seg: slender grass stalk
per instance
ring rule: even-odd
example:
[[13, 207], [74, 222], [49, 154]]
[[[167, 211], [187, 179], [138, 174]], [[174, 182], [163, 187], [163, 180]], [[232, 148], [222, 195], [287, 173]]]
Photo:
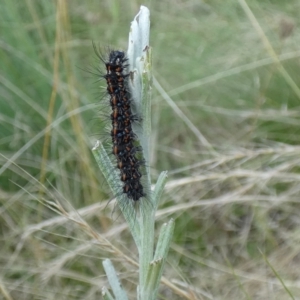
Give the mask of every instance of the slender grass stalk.
[[274, 274], [277, 278], [283, 287], [286, 292], [292, 300], [296, 300], [295, 299], [292, 293], [288, 288], [284, 281], [280, 276], [276, 270], [269, 261], [262, 251], [259, 248], [259, 250], [263, 257], [266, 262], [273, 272]]
[[255, 29], [259, 35], [263, 43], [271, 58], [272, 58], [278, 69], [287, 83], [291, 88], [300, 100], [300, 90], [298, 86], [288, 72], [283, 66], [279, 58], [265, 34], [251, 10], [245, 0], [240, 0], [238, 1]]
[[[120, 195], [119, 190], [115, 183], [115, 179], [119, 177], [118, 172], [112, 163], [102, 144], [98, 141], [93, 149], [93, 153], [97, 163], [116, 197], [119, 206], [128, 225], [138, 250], [139, 256], [139, 284], [137, 288], [138, 299], [143, 300], [152, 300], [156, 299], [158, 289], [174, 228], [174, 221], [172, 220], [168, 223], [163, 225], [159, 238], [154, 257], [154, 233], [155, 213], [166, 182], [167, 172], [162, 172], [159, 177], [153, 192], [151, 192], [151, 182], [149, 166], [149, 149], [151, 130], [151, 100], [152, 78], [152, 52], [149, 44], [150, 22], [150, 11], [142, 5], [140, 11], [131, 24], [129, 36], [129, 43], [127, 55], [129, 62], [129, 70], [130, 75], [129, 88], [133, 100], [135, 104], [136, 113], [142, 117], [142, 126], [133, 126], [133, 130], [139, 138], [139, 142], [142, 148], [142, 158], [145, 162], [144, 170], [145, 178], [143, 183], [148, 195], [140, 200], [139, 211], [137, 218], [134, 217], [136, 213], [132, 200], [126, 199], [126, 195]], [[104, 299], [126, 299], [128, 298], [122, 288], [120, 291], [120, 284], [112, 264], [109, 260], [104, 260], [103, 265], [114, 294], [114, 298], [106, 291], [103, 295]]]

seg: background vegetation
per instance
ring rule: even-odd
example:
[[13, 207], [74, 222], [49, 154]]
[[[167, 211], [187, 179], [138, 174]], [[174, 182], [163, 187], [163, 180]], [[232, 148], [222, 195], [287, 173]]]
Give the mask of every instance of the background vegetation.
[[[112, 259], [126, 289], [135, 296], [137, 252], [121, 216], [113, 203], [106, 205], [111, 196], [96, 165], [90, 150], [96, 138], [103, 138], [102, 123], [97, 120], [102, 111], [99, 104], [103, 94], [97, 76], [92, 74], [98, 63], [92, 47], [92, 40], [100, 46], [126, 49], [130, 23], [142, 3], [151, 11], [151, 44], [154, 53], [153, 132], [151, 169], [154, 181], [162, 170], [169, 170], [169, 181], [157, 215], [157, 227], [172, 217], [176, 219], [175, 234], [160, 291], [159, 299], [291, 299], [300, 297], [300, 222], [299, 183], [300, 83], [299, 60], [300, 52], [299, 1], [252, 0], [248, 3], [255, 18], [251, 18], [243, 0], [131, 1], [88, 0], [80, 1], [2, 0], [0, 6], [0, 96], [0, 235], [0, 299], [100, 299], [102, 285], [107, 285], [101, 262], [106, 256]], [[260, 33], [257, 20], [265, 34]]]

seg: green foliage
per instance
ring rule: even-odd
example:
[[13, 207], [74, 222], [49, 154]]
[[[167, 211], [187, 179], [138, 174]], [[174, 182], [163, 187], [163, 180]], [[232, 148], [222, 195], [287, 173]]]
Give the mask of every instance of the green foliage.
[[[0, 191], [1, 265], [0, 291], [3, 299], [100, 299], [102, 285], [108, 286], [101, 261], [105, 256], [111, 259], [130, 298], [136, 294], [137, 270], [137, 253], [115, 203], [107, 204], [109, 192], [90, 152], [95, 140], [103, 137], [90, 120], [97, 120], [101, 95], [98, 78], [88, 73], [96, 67], [92, 41], [103, 47], [126, 48], [130, 22], [142, 3], [151, 10], [151, 45], [154, 49], [153, 63], [154, 77], [167, 94], [153, 90], [151, 152], [151, 173], [154, 183], [162, 170], [169, 170], [168, 184], [157, 214], [157, 228], [172, 217], [176, 220], [174, 239], [157, 298], [188, 299], [202, 298], [236, 299], [288, 299], [287, 289], [295, 298], [300, 297], [297, 263], [299, 255], [299, 134], [300, 128], [299, 99], [277, 67], [238, 1], [126, 1], [78, 1], [2, 0], [0, 14], [1, 37], [0, 42], [0, 187]], [[282, 66], [296, 84], [300, 87], [299, 66], [299, 1], [254, 1], [248, 4], [280, 60]], [[44, 151], [46, 127], [50, 116], [51, 130], [47, 156]], [[212, 148], [200, 142], [199, 131], [206, 139]], [[54, 96], [53, 112], [48, 108]]]

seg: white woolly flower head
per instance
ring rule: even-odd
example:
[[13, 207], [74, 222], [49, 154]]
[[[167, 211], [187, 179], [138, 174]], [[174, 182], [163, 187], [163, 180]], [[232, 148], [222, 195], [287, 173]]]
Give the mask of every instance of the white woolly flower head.
[[150, 12], [148, 8], [142, 5], [139, 12], [135, 17], [131, 24], [129, 35], [129, 41], [127, 54], [129, 61], [130, 67], [130, 71], [136, 69], [140, 70], [140, 62], [145, 60], [146, 52], [149, 47], [150, 23]]

